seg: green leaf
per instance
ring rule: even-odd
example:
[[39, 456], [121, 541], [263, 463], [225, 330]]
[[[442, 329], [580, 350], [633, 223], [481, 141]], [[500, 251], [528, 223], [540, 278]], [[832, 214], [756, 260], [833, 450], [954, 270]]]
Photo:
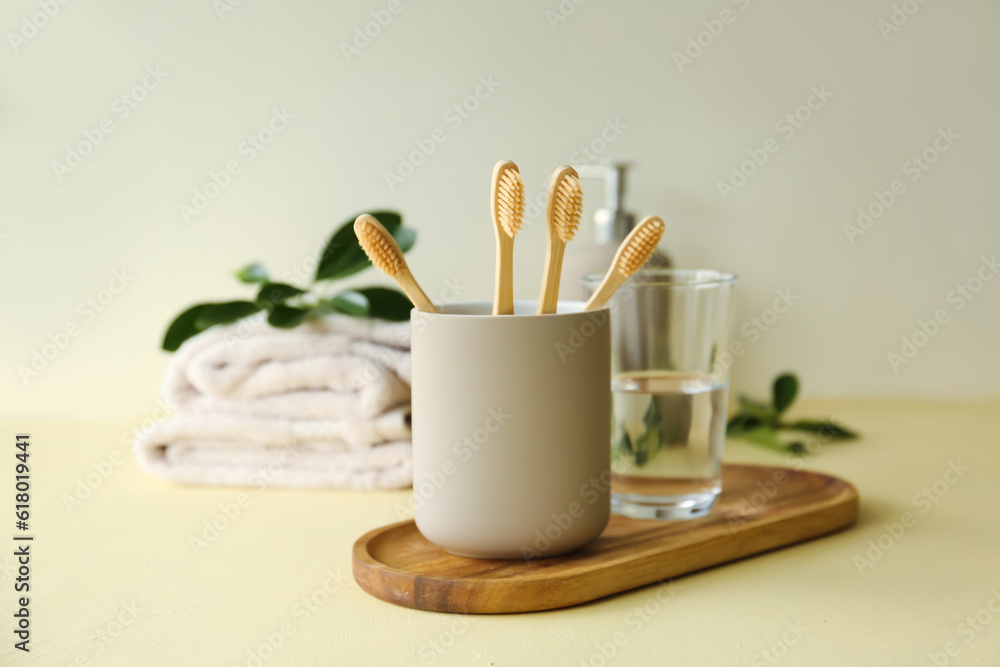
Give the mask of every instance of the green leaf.
[[196, 326], [196, 322], [201, 314], [215, 304], [198, 304], [185, 310], [175, 318], [166, 331], [162, 343], [162, 349], [171, 352], [176, 351], [183, 342], [197, 334], [202, 330]]
[[799, 383], [797, 377], [793, 374], [787, 373], [781, 375], [774, 380], [772, 391], [772, 399], [774, 409], [779, 415], [787, 410], [789, 406], [793, 403], [798, 393]]
[[257, 304], [247, 301], [233, 301], [227, 302], [210, 304], [198, 314], [195, 320], [195, 327], [200, 331], [215, 325], [230, 323], [257, 312], [261, 309]]
[[355, 317], [365, 317], [369, 315], [370, 305], [367, 297], [357, 291], [347, 290], [336, 295], [330, 299], [325, 301], [334, 311]]
[[266, 282], [262, 286], [258, 293], [256, 300], [257, 305], [261, 308], [265, 308], [269, 310], [277, 305], [283, 304], [289, 298], [306, 293], [305, 291], [294, 286], [283, 283], [276, 283]]
[[305, 321], [309, 314], [310, 310], [278, 304], [273, 307], [270, 312], [268, 318], [268, 323], [275, 327], [288, 329], [293, 328]]
[[660, 434], [658, 430], [648, 430], [639, 437], [635, 443], [634, 447], [635, 451], [634, 457], [636, 466], [643, 466], [656, 456], [660, 448]]
[[774, 422], [777, 416], [771, 407], [744, 396], [739, 396], [738, 401], [741, 412], [752, 416], [764, 423], [770, 424]]
[[652, 399], [644, 413], [643, 420], [645, 426], [648, 431], [659, 431], [663, 423], [663, 417], [658, 400]]
[[812, 420], [803, 419], [789, 424], [782, 424], [782, 428], [809, 432], [834, 439], [842, 439], [844, 440], [855, 439], [859, 437], [857, 433], [830, 421]]
[[412, 248], [416, 240], [416, 231], [410, 228], [400, 226], [402, 227], [390, 232], [404, 254]]
[[268, 275], [266, 269], [260, 264], [255, 262], [247, 265], [236, 272], [235, 275], [242, 283], [250, 284], [259, 283], [265, 283], [268, 279]]
[[408, 321], [413, 306], [406, 295], [397, 290], [383, 287], [371, 287], [354, 290], [366, 297], [369, 303], [369, 309], [368, 316], [391, 321]]
[[633, 464], [637, 467], [642, 467], [648, 463], [649, 455], [648, 450], [641, 447], [639, 442], [637, 441], [635, 450], [633, 456]]
[[229, 302], [199, 304], [191, 307], [178, 315], [168, 328], [162, 343], [162, 348], [167, 351], [176, 351], [184, 341], [205, 330], [217, 324], [229, 323], [243, 318], [260, 310], [256, 304], [246, 301], [233, 301]]
[[757, 444], [773, 449], [781, 451], [788, 451], [786, 445], [782, 443], [773, 429], [766, 427], [761, 427], [747, 432], [742, 435], [742, 438]]
[[632, 454], [634, 450], [630, 435], [627, 430], [623, 428], [620, 443], [622, 449], [629, 454]]
[[[319, 258], [315, 280], [323, 280], [341, 278], [354, 274], [370, 266], [370, 262], [355, 235], [353, 225], [357, 215], [344, 223], [334, 232]], [[391, 211], [375, 211], [368, 213], [374, 217], [395, 237], [402, 224], [401, 215]], [[400, 246], [404, 252], [408, 249]]]
[[630, 437], [626, 429], [622, 428], [618, 439], [612, 443], [612, 458], [616, 461], [629, 461], [632, 454], [632, 445]]
[[727, 424], [727, 436], [732, 437], [741, 437], [745, 432], [750, 431], [762, 426], [762, 421], [758, 418], [749, 414], [740, 412], [733, 416]]

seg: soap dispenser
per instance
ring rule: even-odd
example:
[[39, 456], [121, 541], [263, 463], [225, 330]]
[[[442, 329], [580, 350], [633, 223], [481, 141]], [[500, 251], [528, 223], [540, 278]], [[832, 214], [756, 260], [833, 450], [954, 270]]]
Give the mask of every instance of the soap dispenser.
[[[627, 172], [630, 165], [626, 163], [574, 165], [581, 180], [592, 179], [602, 180], [604, 185], [604, 204], [594, 212], [594, 227], [588, 239], [586, 229], [581, 229], [576, 242], [567, 245], [563, 266], [563, 277], [560, 283], [560, 300], [582, 300], [584, 296], [582, 285], [582, 276], [596, 272], [603, 273], [607, 271], [621, 242], [636, 224], [636, 216], [624, 208]], [[666, 267], [671, 264], [666, 255], [658, 251], [651, 262], [655, 261], [658, 266]]]

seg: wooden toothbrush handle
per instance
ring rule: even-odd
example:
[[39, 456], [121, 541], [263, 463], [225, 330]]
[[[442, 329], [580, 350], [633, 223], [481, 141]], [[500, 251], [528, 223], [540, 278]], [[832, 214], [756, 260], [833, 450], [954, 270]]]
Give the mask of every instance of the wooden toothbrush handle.
[[566, 244], [559, 236], [550, 233], [545, 264], [543, 275], [543, 281], [538, 304], [537, 314], [556, 313], [559, 293], [561, 268]]
[[611, 270], [606, 276], [597, 290], [586, 303], [583, 310], [586, 311], [598, 310], [604, 308], [610, 299], [626, 280], [618, 271]]
[[495, 283], [495, 291], [493, 307], [493, 315], [513, 315], [513, 239], [501, 230], [497, 232], [497, 257]]
[[398, 272], [395, 278], [397, 283], [417, 309], [424, 312], [433, 313], [438, 313], [438, 310], [416, 281], [408, 269], [404, 268]]

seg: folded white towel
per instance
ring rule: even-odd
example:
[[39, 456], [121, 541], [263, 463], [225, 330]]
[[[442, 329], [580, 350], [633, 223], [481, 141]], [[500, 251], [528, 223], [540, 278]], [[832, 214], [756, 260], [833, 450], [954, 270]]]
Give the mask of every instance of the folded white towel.
[[305, 420], [186, 414], [178, 414], [162, 422], [137, 440], [135, 450], [140, 465], [153, 475], [171, 481], [190, 484], [308, 488], [381, 489], [409, 486], [412, 478], [411, 451], [407, 408], [392, 411], [372, 420]]
[[163, 384], [164, 397], [175, 409], [204, 414], [232, 414], [300, 418], [342, 418], [373, 417], [391, 408], [409, 401], [410, 362], [409, 351], [409, 324], [331, 315], [291, 330], [274, 329], [258, 316], [230, 326], [210, 329], [185, 342], [170, 361]]
[[178, 413], [137, 438], [135, 452], [141, 466], [155, 476], [180, 483], [358, 489], [395, 488], [410, 485], [412, 476], [409, 418], [410, 385], [409, 325], [331, 315], [291, 330], [273, 329], [259, 315], [225, 327], [215, 327], [185, 342], [169, 362], [163, 385], [164, 398]]

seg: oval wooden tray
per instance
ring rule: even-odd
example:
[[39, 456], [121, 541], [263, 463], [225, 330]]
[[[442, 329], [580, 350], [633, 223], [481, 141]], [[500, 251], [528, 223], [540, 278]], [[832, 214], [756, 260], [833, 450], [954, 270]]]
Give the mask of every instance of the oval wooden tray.
[[564, 556], [534, 560], [478, 560], [451, 555], [423, 538], [412, 520], [386, 526], [367, 533], [354, 544], [352, 574], [361, 587], [371, 595], [394, 604], [424, 610], [459, 613], [505, 613], [538, 611], [570, 606], [835, 532], [852, 524], [858, 513], [858, 493], [851, 483], [818, 473], [760, 466], [726, 465], [723, 472], [723, 492], [710, 514], [697, 520], [670, 522], [636, 520], [614, 515], [601, 537], [576, 552]]

